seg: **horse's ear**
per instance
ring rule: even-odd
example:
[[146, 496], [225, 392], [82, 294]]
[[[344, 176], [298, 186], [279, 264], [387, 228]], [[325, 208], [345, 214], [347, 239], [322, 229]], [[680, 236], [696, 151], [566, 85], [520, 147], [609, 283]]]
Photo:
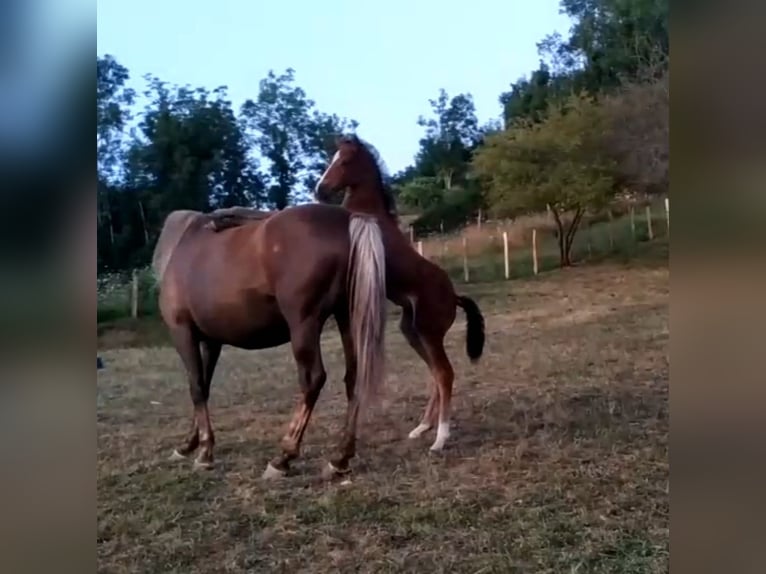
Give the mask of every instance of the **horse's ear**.
[[341, 144], [346, 144], [359, 145], [360, 141], [357, 135], [352, 133], [353, 134], [342, 134], [336, 137], [336, 147], [340, 147]]

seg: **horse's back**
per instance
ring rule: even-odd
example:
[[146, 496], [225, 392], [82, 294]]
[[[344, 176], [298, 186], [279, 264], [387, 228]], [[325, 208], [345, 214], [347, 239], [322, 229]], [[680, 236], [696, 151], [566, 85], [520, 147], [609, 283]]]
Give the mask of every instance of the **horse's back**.
[[275, 281], [288, 280], [293, 282], [312, 281], [320, 274], [337, 273], [337, 269], [343, 268], [344, 272], [348, 262], [349, 244], [349, 212], [337, 206], [320, 204], [303, 204], [285, 209], [264, 222], [262, 232], [259, 238], [262, 245], [263, 265], [268, 268]]
[[348, 212], [339, 207], [312, 204], [288, 208], [264, 219], [218, 231], [210, 227], [204, 213], [192, 212], [175, 214], [167, 223], [167, 236], [176, 240], [172, 260], [165, 263], [160, 306], [166, 321], [172, 324], [190, 323], [206, 337], [244, 348], [262, 348], [285, 342], [288, 335], [286, 320], [311, 308], [331, 310], [343, 300], [348, 260]]

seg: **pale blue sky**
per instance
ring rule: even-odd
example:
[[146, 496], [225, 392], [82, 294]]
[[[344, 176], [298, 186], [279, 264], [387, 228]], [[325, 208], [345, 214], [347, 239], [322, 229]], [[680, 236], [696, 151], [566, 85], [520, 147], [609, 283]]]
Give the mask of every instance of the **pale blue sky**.
[[131, 71], [131, 85], [141, 92], [144, 86], [143, 75], [149, 72], [171, 83], [212, 88], [225, 84], [237, 110], [244, 100], [257, 96], [259, 80], [272, 68], [278, 73], [291, 66], [296, 72], [296, 81], [322, 111], [356, 119], [359, 123], [358, 134], [377, 147], [392, 174], [411, 163], [423, 130], [417, 124], [418, 115], [429, 112], [428, 98], [435, 98], [442, 86], [452, 96], [464, 91], [472, 93], [481, 123], [502, 113], [497, 97], [515, 80], [533, 70], [539, 61], [535, 43], [556, 30], [565, 35], [571, 22], [558, 12], [558, 0], [343, 0], [325, 1], [313, 0], [98, 0], [98, 55], [111, 54]]

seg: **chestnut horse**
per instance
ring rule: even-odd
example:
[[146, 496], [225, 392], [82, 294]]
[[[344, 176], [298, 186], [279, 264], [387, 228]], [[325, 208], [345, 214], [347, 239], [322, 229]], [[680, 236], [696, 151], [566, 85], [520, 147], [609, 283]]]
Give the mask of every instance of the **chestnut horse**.
[[444, 338], [456, 318], [456, 307], [460, 307], [465, 311], [467, 323], [466, 352], [473, 363], [482, 355], [485, 340], [484, 319], [476, 303], [469, 297], [457, 295], [446, 271], [417, 253], [398, 227], [393, 197], [383, 181], [382, 169], [377, 154], [370, 145], [351, 135], [337, 140], [337, 150], [330, 164], [316, 185], [315, 198], [321, 202], [331, 202], [336, 191], [345, 190], [342, 206], [354, 214], [377, 217], [385, 251], [387, 298], [402, 308], [400, 329], [411, 346], [428, 366], [435, 384], [430, 385], [430, 397], [421, 421], [408, 435], [413, 439], [419, 437], [438, 423], [436, 437], [430, 448], [433, 452], [441, 450], [450, 434], [450, 410], [454, 372], [444, 348]]
[[153, 268], [160, 287], [159, 309], [187, 372], [193, 410], [191, 433], [170, 458], [185, 459], [199, 448], [194, 467], [209, 468], [213, 463], [214, 438], [207, 407], [212, 378], [223, 344], [246, 349], [261, 349], [291, 343], [302, 397], [281, 443], [281, 454], [267, 464], [264, 478], [282, 477], [288, 470], [290, 461], [298, 456], [303, 435], [326, 377], [320, 350], [320, 336], [325, 322], [332, 314], [339, 328], [347, 363], [346, 392], [348, 400], [346, 423], [338, 455], [329, 462], [331, 472], [345, 472], [354, 453], [358, 414], [383, 383], [386, 286], [384, 245], [379, 224], [374, 217], [352, 213], [339, 206], [312, 204], [292, 207], [249, 222], [217, 228], [211, 215], [193, 211], [173, 211], [166, 217], [153, 257]]

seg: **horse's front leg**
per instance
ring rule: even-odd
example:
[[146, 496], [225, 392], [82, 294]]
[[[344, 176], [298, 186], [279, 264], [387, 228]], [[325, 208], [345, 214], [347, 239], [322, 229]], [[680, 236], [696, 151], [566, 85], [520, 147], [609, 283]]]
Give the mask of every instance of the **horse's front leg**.
[[315, 405], [326, 379], [326, 374], [322, 361], [320, 347], [320, 321], [311, 319], [291, 328], [291, 340], [294, 357], [298, 368], [298, 378], [301, 391], [301, 399], [295, 410], [287, 431], [281, 441], [282, 453], [270, 462], [263, 474], [263, 478], [278, 478], [284, 476], [289, 469], [289, 463], [298, 457], [303, 436]]

